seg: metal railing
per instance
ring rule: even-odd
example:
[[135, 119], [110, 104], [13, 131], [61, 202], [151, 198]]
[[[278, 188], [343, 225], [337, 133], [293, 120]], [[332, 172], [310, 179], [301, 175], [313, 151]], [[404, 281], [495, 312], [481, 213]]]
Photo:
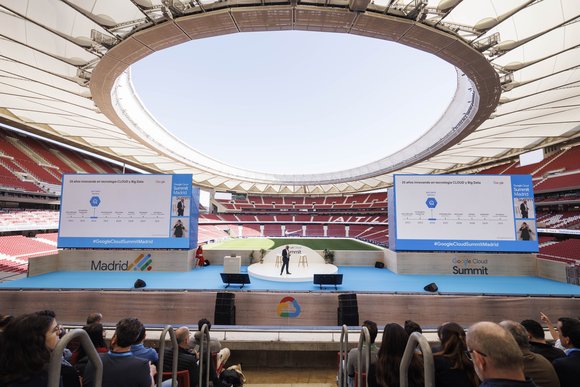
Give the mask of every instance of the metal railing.
[[103, 366], [102, 362], [97, 352], [86, 331], [82, 329], [75, 329], [68, 332], [58, 343], [51, 355], [48, 372], [48, 387], [59, 387], [60, 385], [61, 367], [64, 350], [71, 340], [75, 338], [79, 338], [82, 347], [87, 354], [90, 362], [95, 366], [95, 378], [94, 387], [102, 387]]
[[159, 358], [157, 374], [157, 386], [160, 387], [162, 384], [163, 370], [165, 351], [165, 338], [168, 332], [172, 343], [173, 352], [172, 361], [172, 387], [177, 387], [177, 379], [178, 357], [179, 350], [176, 338], [175, 333], [171, 325], [167, 325], [163, 330], [159, 339]]
[[[210, 356], [210, 341], [209, 328], [207, 324], [204, 324], [200, 331], [200, 347], [199, 351], [200, 355], [199, 364], [199, 377], [198, 386], [209, 386]], [[202, 383], [204, 375], [205, 377], [205, 384]], [[205, 350], [205, 345], [207, 345], [207, 350]]]
[[425, 387], [435, 387], [434, 366], [434, 362], [431, 348], [426, 338], [421, 334], [417, 332], [413, 332], [410, 336], [405, 349], [400, 365], [400, 387], [408, 387], [408, 370], [417, 345], [419, 346], [423, 355], [424, 377]]
[[338, 387], [347, 387], [348, 381], [347, 360], [348, 362], [348, 326], [342, 324], [340, 341], [339, 358]]
[[[363, 372], [362, 363], [362, 358], [366, 357], [366, 362], [364, 370], [365, 378], [365, 386], [369, 387], [368, 386], [368, 373], [371, 360], [371, 348], [370, 335], [367, 327], [363, 326], [361, 329], [361, 333], [359, 338], [358, 349], [358, 362], [357, 367], [358, 371], [357, 382], [357, 386], [362, 386], [362, 376]], [[366, 356], [364, 356], [363, 351], [366, 344]]]

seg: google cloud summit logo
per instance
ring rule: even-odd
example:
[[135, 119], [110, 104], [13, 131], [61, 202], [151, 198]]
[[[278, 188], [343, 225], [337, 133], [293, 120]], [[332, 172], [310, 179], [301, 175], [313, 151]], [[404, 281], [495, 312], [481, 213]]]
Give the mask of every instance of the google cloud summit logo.
[[283, 298], [279, 303], [277, 307], [277, 314], [281, 317], [289, 317], [293, 318], [299, 316], [301, 311], [300, 305], [298, 303], [293, 297], [287, 297]]

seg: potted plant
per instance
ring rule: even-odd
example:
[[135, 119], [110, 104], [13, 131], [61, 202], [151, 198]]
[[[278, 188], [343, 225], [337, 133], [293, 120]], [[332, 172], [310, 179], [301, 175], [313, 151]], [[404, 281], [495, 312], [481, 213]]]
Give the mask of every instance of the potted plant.
[[334, 263], [335, 253], [334, 251], [328, 249], [324, 249], [324, 253], [323, 251], [325, 262], [328, 264], [332, 264]]
[[251, 265], [253, 262], [255, 258], [254, 254], [254, 250], [252, 250], [249, 255], [248, 257], [249, 259], [249, 264]]
[[260, 263], [263, 263], [264, 257], [268, 251], [263, 248], [261, 248], [260, 251]]

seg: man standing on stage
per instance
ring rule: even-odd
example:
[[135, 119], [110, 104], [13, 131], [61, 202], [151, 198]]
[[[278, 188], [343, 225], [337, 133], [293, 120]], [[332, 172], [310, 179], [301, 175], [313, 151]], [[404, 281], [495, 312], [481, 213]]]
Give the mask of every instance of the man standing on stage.
[[282, 275], [284, 271], [284, 268], [286, 268], [286, 274], [290, 275], [291, 273], [290, 274], [288, 270], [289, 266], [289, 262], [290, 256], [289, 246], [285, 246], [287, 247], [282, 251], [282, 258], [283, 264], [282, 266], [280, 275]]

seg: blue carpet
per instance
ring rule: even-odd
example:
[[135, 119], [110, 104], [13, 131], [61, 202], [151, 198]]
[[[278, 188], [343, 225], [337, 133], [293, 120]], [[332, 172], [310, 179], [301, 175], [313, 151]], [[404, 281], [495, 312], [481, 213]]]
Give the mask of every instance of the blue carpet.
[[[580, 296], [580, 286], [573, 285], [536, 277], [516, 276], [475, 276], [437, 275], [398, 275], [386, 269], [377, 269], [370, 267], [346, 267], [339, 267], [339, 273], [343, 274], [343, 283], [337, 291], [348, 292], [427, 293], [422, 289], [427, 283], [435, 282], [442, 293], [533, 295]], [[201, 290], [222, 291], [224, 287], [219, 274], [223, 270], [223, 266], [211, 266], [187, 272], [55, 272], [29, 278], [0, 283], [0, 289], [132, 289], [136, 279], [141, 278], [147, 283], [146, 290]], [[251, 278], [251, 284], [244, 286], [243, 291], [320, 291], [319, 286], [309, 282], [277, 282]], [[333, 286], [325, 286], [322, 291], [331, 292], [335, 291]], [[239, 289], [239, 285], [232, 285], [228, 290], [235, 291]], [[248, 269], [244, 266], [242, 272]]]

